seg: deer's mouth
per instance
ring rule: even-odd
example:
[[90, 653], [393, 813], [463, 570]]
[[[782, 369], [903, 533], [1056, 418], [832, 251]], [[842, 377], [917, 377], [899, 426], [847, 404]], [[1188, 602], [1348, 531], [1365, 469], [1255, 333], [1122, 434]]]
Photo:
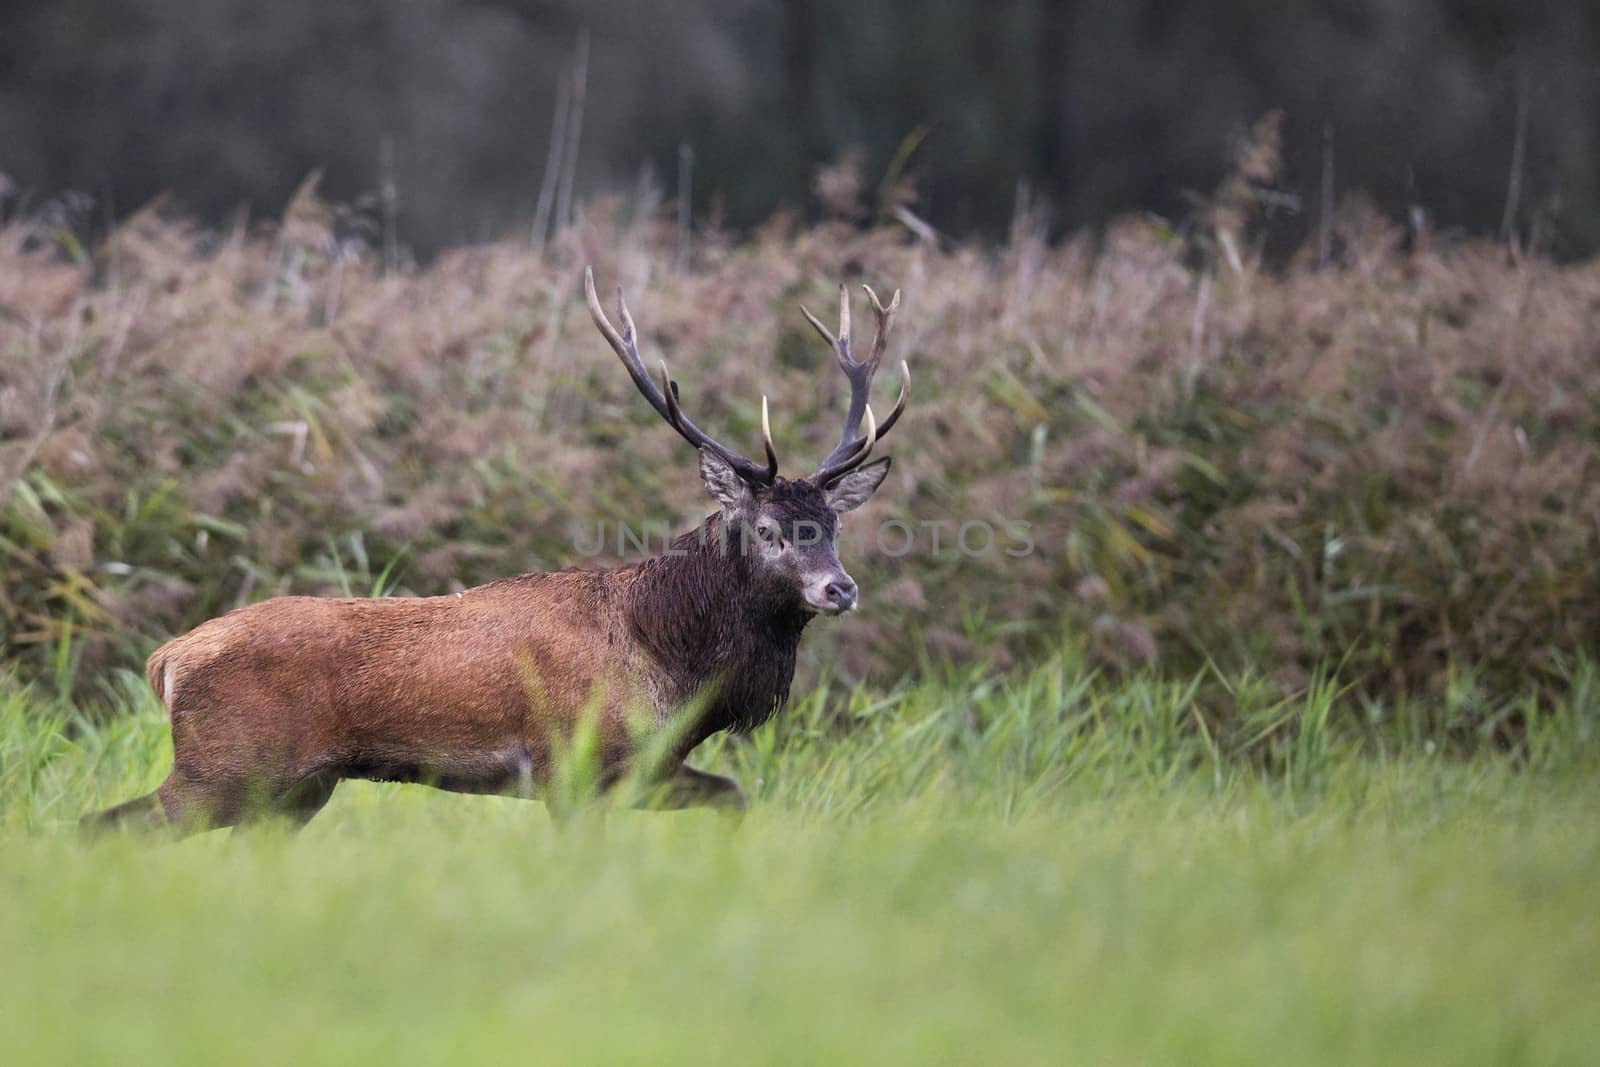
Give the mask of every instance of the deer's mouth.
[[832, 616], [846, 613], [855, 609], [859, 601], [857, 585], [846, 575], [841, 574], [809, 583], [805, 591], [805, 600], [809, 608], [818, 613]]

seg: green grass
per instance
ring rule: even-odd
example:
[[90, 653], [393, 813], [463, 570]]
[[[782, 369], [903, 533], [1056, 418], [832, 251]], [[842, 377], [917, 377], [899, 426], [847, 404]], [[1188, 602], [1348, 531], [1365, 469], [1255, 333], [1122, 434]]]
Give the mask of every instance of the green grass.
[[1239, 717], [1255, 725], [1230, 737], [1200, 728], [1210, 713], [1191, 686], [1095, 678], [1064, 654], [1010, 679], [950, 671], [879, 694], [822, 687], [748, 742], [715, 742], [698, 762], [739, 776], [754, 801], [747, 819], [584, 808], [557, 823], [541, 804], [349, 783], [305, 833], [209, 834], [174, 846], [118, 837], [86, 845], [70, 829], [80, 811], [151, 787], [169, 759], [160, 711], [129, 677], [104, 698], [116, 708], [48, 704], [36, 691], [0, 684], [0, 1035], [6, 1063], [557, 1062], [1302, 1062], [1583, 1063], [1600, 1047], [1600, 924], [1593, 898], [1600, 876], [1600, 700], [1588, 689], [1532, 721], [1523, 750], [1462, 760], [1372, 724], [1330, 685]]

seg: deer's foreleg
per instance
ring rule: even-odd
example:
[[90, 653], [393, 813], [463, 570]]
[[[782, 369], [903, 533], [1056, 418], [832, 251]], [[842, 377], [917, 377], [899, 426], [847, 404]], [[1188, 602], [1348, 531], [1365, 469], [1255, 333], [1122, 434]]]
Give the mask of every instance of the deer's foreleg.
[[742, 813], [747, 807], [745, 796], [736, 782], [729, 778], [700, 771], [683, 764], [661, 782], [648, 801], [648, 806], [663, 809], [679, 809], [704, 806], [735, 814]]

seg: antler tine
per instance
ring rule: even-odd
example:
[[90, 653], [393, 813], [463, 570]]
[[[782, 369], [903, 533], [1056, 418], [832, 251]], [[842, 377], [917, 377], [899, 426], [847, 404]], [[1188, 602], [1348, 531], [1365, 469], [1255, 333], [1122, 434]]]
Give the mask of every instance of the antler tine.
[[769, 468], [775, 476], [778, 466], [778, 460], [772, 437], [770, 425], [767, 398], [765, 393], [762, 398], [761, 415], [761, 423], [764, 449]]
[[867, 429], [863, 439], [864, 443], [859, 454], [850, 461], [850, 466], [858, 466], [868, 458], [876, 442], [878, 434], [877, 425], [870, 404], [865, 406], [864, 417], [867, 425]]
[[891, 329], [893, 316], [898, 309], [901, 295], [899, 289], [895, 290], [886, 308], [870, 285], [863, 283], [862, 287], [869, 297], [875, 314], [876, 326], [874, 339], [868, 362], [875, 373], [886, 347], [888, 336]]
[[623, 336], [631, 344], [636, 345], [637, 335], [635, 325], [625, 301], [622, 287], [620, 283], [616, 288], [616, 294], [618, 314], [623, 324]]
[[837, 336], [830, 332], [822, 322], [803, 305], [799, 306], [802, 313], [817, 332], [830, 344], [841, 367], [847, 372], [860, 365], [853, 359], [851, 349], [851, 317], [848, 288], [842, 283], [839, 288], [839, 326]]
[[681, 411], [677, 383], [671, 379], [664, 361], [660, 362], [661, 384], [657, 385], [646, 370], [637, 350], [637, 331], [619, 285], [617, 296], [617, 314], [624, 327], [619, 332], [606, 316], [596, 293], [592, 267], [585, 269], [585, 293], [589, 311], [596, 326], [616, 353], [639, 391], [662, 418], [693, 446], [711, 450], [732, 466], [741, 477], [752, 484], [770, 484], [777, 475], [777, 458], [772, 444], [764, 410], [763, 423], [767, 465], [763, 467], [721, 444], [700, 429]]
[[[841, 285], [840, 336], [834, 337], [805, 307], [800, 308], [808, 321], [831, 345], [851, 387], [850, 403], [838, 444], [811, 478], [819, 483], [825, 483], [860, 465], [870, 453], [874, 443], [892, 427], [904, 411], [909, 393], [909, 367], [901, 361], [901, 389], [894, 408], [881, 425], [872, 420], [868, 403], [871, 385], [885, 351], [894, 315], [899, 308], [900, 290], [896, 289], [886, 306], [869, 284], [864, 286], [875, 316], [875, 335], [866, 360], [855, 360], [850, 351], [850, 318], [848, 290]], [[869, 433], [857, 436], [863, 416], [869, 419]]]
[[629, 360], [624, 340], [606, 317], [595, 290], [592, 267], [585, 270], [585, 289], [586, 299], [592, 320], [614, 350], [628, 364]]
[[901, 292], [898, 288], [894, 291], [889, 305], [885, 307], [870, 284], [863, 283], [862, 288], [868, 295], [878, 315], [883, 318], [891, 316], [897, 311], [900, 302]]
[[678, 399], [678, 391], [676, 383], [671, 377], [664, 359], [658, 361], [662, 391], [668, 406], [667, 421], [676, 429], [682, 432], [682, 414]]
[[837, 350], [840, 340], [833, 335], [821, 321], [802, 304], [799, 309], [811, 325], [828, 344]]
[[851, 355], [851, 319], [849, 295], [846, 285], [841, 283], [839, 287], [839, 331], [836, 353], [842, 364], [847, 365], [853, 362]]

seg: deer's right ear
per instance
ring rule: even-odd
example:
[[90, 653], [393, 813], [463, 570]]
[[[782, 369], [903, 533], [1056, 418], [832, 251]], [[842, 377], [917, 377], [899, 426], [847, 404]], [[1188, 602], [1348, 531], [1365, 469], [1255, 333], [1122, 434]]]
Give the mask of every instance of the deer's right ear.
[[732, 514], [744, 508], [752, 499], [748, 486], [729, 462], [708, 448], [703, 447], [699, 449], [700, 472], [707, 491], [722, 507], [725, 512]]
[[888, 473], [892, 457], [884, 457], [840, 476], [824, 489], [826, 501], [834, 512], [841, 514], [856, 509], [866, 502], [878, 488]]

